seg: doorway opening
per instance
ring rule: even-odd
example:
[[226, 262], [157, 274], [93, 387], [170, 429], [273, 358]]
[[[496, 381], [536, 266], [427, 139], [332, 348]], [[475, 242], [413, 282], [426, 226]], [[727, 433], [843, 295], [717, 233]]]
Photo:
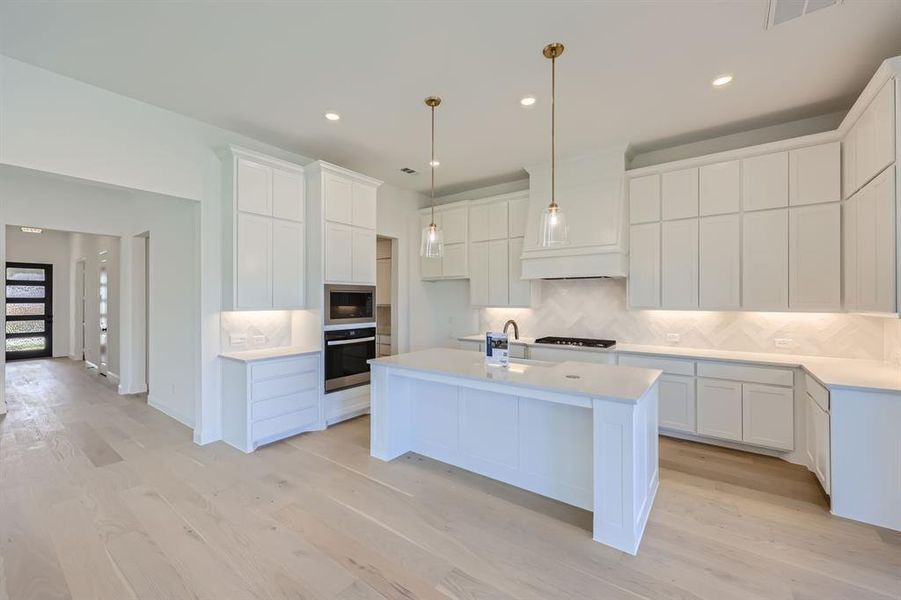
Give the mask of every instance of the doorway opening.
[[377, 335], [376, 356], [381, 357], [397, 353], [397, 342], [393, 324], [396, 319], [397, 304], [394, 300], [397, 296], [396, 289], [397, 275], [396, 258], [397, 254], [396, 247], [397, 239], [379, 236], [377, 240], [376, 251], [376, 319]]
[[5, 271], [6, 283], [6, 345], [5, 349], [7, 361], [51, 357], [53, 336], [53, 264], [18, 262], [7, 262]]

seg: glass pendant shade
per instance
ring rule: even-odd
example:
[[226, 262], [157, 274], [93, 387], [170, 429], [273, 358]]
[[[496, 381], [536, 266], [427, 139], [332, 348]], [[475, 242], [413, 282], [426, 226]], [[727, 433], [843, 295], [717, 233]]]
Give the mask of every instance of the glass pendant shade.
[[443, 238], [443, 233], [434, 222], [422, 229], [420, 256], [427, 258], [440, 258], [444, 255]]
[[568, 233], [565, 215], [559, 206], [551, 205], [543, 212], [539, 231], [540, 235], [539, 242], [542, 247], [554, 247], [568, 244]]

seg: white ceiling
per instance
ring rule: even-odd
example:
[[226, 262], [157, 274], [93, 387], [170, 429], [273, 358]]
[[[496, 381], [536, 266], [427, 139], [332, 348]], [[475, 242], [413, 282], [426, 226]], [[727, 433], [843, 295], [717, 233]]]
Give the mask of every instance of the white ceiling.
[[[522, 166], [547, 160], [549, 149], [549, 63], [540, 54], [546, 42], [563, 41], [567, 50], [558, 63], [558, 151], [561, 156], [582, 154], [600, 146], [631, 144], [645, 149], [847, 108], [883, 58], [901, 54], [901, 0], [850, 0], [765, 31], [768, 0], [703, 1], [507, 2], [24, 2], [4, 0], [0, 7], [0, 53], [313, 157], [326, 159], [406, 188], [428, 189], [429, 120], [423, 97], [436, 93], [445, 99], [438, 111], [438, 185], [443, 193], [523, 177]], [[722, 72], [735, 73], [734, 83], [714, 90], [709, 81]], [[517, 102], [524, 94], [536, 94], [539, 102], [527, 110]], [[335, 124], [322, 118], [327, 109], [342, 114]], [[414, 177], [399, 172], [401, 166], [419, 170]]]

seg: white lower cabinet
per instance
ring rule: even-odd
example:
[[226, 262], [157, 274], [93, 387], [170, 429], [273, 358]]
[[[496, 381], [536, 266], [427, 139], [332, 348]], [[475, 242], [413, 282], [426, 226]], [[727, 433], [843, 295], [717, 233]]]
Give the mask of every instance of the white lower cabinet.
[[735, 441], [742, 441], [742, 384], [738, 382], [697, 378], [697, 421], [699, 434], [716, 438]]
[[808, 465], [817, 477], [826, 493], [831, 494], [830, 443], [830, 416], [808, 393], [806, 397], [806, 432]]
[[660, 427], [673, 430], [691, 433], [697, 433], [696, 416], [696, 404], [695, 381], [694, 377], [665, 374], [659, 379], [658, 419]]
[[316, 352], [307, 355], [254, 360], [223, 358], [223, 438], [229, 444], [245, 452], [251, 452], [260, 446], [303, 432], [322, 428], [322, 415], [319, 390], [320, 382], [320, 354]]
[[742, 439], [745, 443], [791, 451], [794, 447], [794, 404], [793, 389], [778, 386], [743, 383], [742, 388]]

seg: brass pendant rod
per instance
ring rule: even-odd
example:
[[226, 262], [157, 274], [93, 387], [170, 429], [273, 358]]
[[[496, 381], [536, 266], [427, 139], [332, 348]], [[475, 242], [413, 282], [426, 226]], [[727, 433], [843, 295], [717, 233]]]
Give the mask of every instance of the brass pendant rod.
[[556, 207], [557, 205], [555, 199], [555, 144], [555, 71], [556, 55], [551, 57], [552, 63], [552, 90], [551, 111], [552, 115], [551, 134], [551, 148], [552, 152], [551, 163], [552, 168], [551, 177], [551, 207]]
[[433, 104], [431, 107], [431, 159], [430, 163], [431, 175], [431, 225], [435, 226], [434, 213], [434, 198], [435, 176], [435, 107]]

